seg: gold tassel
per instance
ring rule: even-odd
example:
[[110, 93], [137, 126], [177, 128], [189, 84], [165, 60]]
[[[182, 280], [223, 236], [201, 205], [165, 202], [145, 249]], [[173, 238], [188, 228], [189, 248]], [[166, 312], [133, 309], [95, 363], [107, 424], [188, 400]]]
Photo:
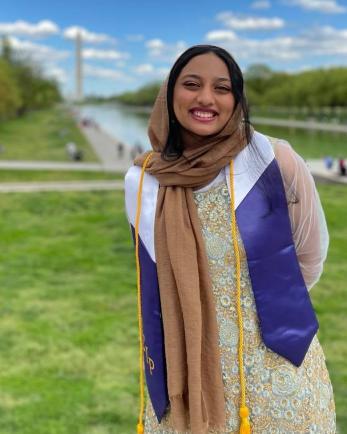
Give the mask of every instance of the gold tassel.
[[144, 432], [144, 425], [142, 423], [138, 423], [137, 426], [137, 434], [143, 434]]
[[145, 402], [144, 389], [143, 347], [142, 315], [141, 306], [141, 280], [140, 271], [139, 248], [139, 229], [141, 209], [141, 204], [143, 181], [146, 166], [151, 157], [154, 152], [150, 152], [147, 156], [144, 162], [142, 167], [137, 196], [137, 205], [135, 225], [135, 245], [136, 267], [137, 276], [138, 304], [138, 313], [139, 335], [139, 356], [140, 378], [140, 410], [138, 422], [137, 427], [137, 434], [143, 434], [144, 430], [143, 419]]
[[241, 301], [241, 264], [239, 247], [237, 237], [237, 227], [235, 211], [234, 173], [233, 159], [230, 162], [230, 191], [231, 223], [231, 230], [234, 249], [236, 275], [237, 299], [236, 299], [239, 333], [239, 342], [238, 353], [239, 365], [240, 381], [241, 397], [240, 418], [241, 418], [239, 434], [251, 434], [251, 428], [249, 418], [249, 411], [246, 405], [246, 382], [243, 363], [244, 343], [243, 319]]
[[251, 433], [251, 429], [249, 419], [248, 420], [249, 415], [249, 411], [247, 407], [241, 407], [240, 410], [241, 423], [240, 426], [240, 434], [249, 434]]

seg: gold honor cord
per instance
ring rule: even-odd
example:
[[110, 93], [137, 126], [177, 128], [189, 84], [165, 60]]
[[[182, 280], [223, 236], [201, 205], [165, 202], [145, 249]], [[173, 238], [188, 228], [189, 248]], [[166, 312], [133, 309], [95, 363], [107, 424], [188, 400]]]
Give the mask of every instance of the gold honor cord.
[[249, 417], [249, 411], [246, 405], [246, 388], [243, 361], [243, 321], [241, 303], [241, 274], [240, 255], [237, 237], [236, 219], [235, 212], [234, 182], [233, 167], [233, 159], [230, 162], [230, 193], [231, 199], [230, 203], [231, 209], [231, 228], [234, 251], [234, 255], [236, 264], [237, 304], [237, 310], [239, 334], [238, 356], [239, 362], [240, 385], [241, 391], [241, 401], [240, 412], [239, 412], [241, 420], [240, 427], [240, 434], [250, 434], [251, 432]]
[[137, 204], [135, 226], [135, 244], [136, 262], [137, 284], [137, 292], [138, 314], [139, 336], [139, 356], [140, 378], [140, 410], [138, 422], [137, 427], [137, 434], [143, 434], [144, 432], [143, 418], [144, 412], [144, 386], [143, 363], [143, 343], [142, 320], [141, 295], [141, 281], [139, 255], [139, 228], [141, 208], [142, 193], [143, 181], [146, 166], [151, 157], [154, 152], [150, 152], [146, 158], [144, 162], [142, 167], [137, 196]]

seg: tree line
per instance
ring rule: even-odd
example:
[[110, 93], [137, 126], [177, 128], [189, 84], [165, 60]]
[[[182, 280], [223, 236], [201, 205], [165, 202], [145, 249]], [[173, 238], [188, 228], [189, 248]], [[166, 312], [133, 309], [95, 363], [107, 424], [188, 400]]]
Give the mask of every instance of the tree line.
[[[271, 106], [274, 107], [307, 107], [311, 108], [324, 107], [347, 107], [347, 68], [341, 67], [309, 70], [297, 73], [290, 73], [273, 71], [265, 65], [253, 65], [244, 73], [246, 93], [250, 106], [263, 107]], [[111, 97], [109, 100], [116, 100], [129, 105], [152, 105], [155, 99], [161, 84], [158, 81], [144, 86], [137, 90], [132, 92], [126, 92], [118, 96]]]
[[42, 73], [38, 65], [27, 59], [21, 59], [16, 56], [13, 51], [8, 40], [4, 37], [2, 40], [2, 48], [0, 58], [0, 121], [9, 119], [21, 116], [29, 110], [47, 108], [62, 100], [58, 84], [55, 80], [45, 78]]

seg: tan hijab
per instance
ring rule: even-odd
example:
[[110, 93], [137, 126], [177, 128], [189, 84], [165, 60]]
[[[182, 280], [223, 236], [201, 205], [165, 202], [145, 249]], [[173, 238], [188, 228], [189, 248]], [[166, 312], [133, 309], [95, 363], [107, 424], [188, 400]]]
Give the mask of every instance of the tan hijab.
[[[199, 138], [200, 145], [184, 150], [183, 156], [174, 161], [165, 161], [160, 157], [168, 136], [169, 124], [167, 105], [167, 80], [161, 87], [150, 118], [148, 133], [154, 152], [145, 170], [159, 180], [159, 188], [155, 220], [155, 250], [163, 321], [167, 370], [167, 383], [171, 409], [169, 419], [173, 428], [179, 431], [191, 430], [193, 434], [203, 434], [212, 429], [225, 430], [226, 422], [224, 391], [218, 341], [218, 325], [207, 256], [196, 207], [193, 196], [193, 188], [199, 188], [209, 183], [217, 176], [221, 169], [247, 145], [242, 120], [243, 115], [239, 104], [223, 129], [217, 135]], [[135, 165], [142, 166], [148, 151], [135, 159]]]

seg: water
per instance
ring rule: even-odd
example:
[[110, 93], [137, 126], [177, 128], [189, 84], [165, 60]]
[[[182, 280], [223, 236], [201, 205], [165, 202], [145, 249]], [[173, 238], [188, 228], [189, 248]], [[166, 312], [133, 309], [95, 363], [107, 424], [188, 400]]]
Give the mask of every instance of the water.
[[149, 114], [144, 113], [135, 108], [123, 106], [115, 103], [116, 104], [88, 105], [84, 105], [77, 108], [80, 112], [81, 116], [91, 118], [98, 123], [101, 128], [116, 139], [120, 140], [126, 145], [130, 147], [134, 146], [136, 143], [141, 144], [143, 149], [150, 149], [150, 143], [147, 134], [147, 127], [149, 116]]

